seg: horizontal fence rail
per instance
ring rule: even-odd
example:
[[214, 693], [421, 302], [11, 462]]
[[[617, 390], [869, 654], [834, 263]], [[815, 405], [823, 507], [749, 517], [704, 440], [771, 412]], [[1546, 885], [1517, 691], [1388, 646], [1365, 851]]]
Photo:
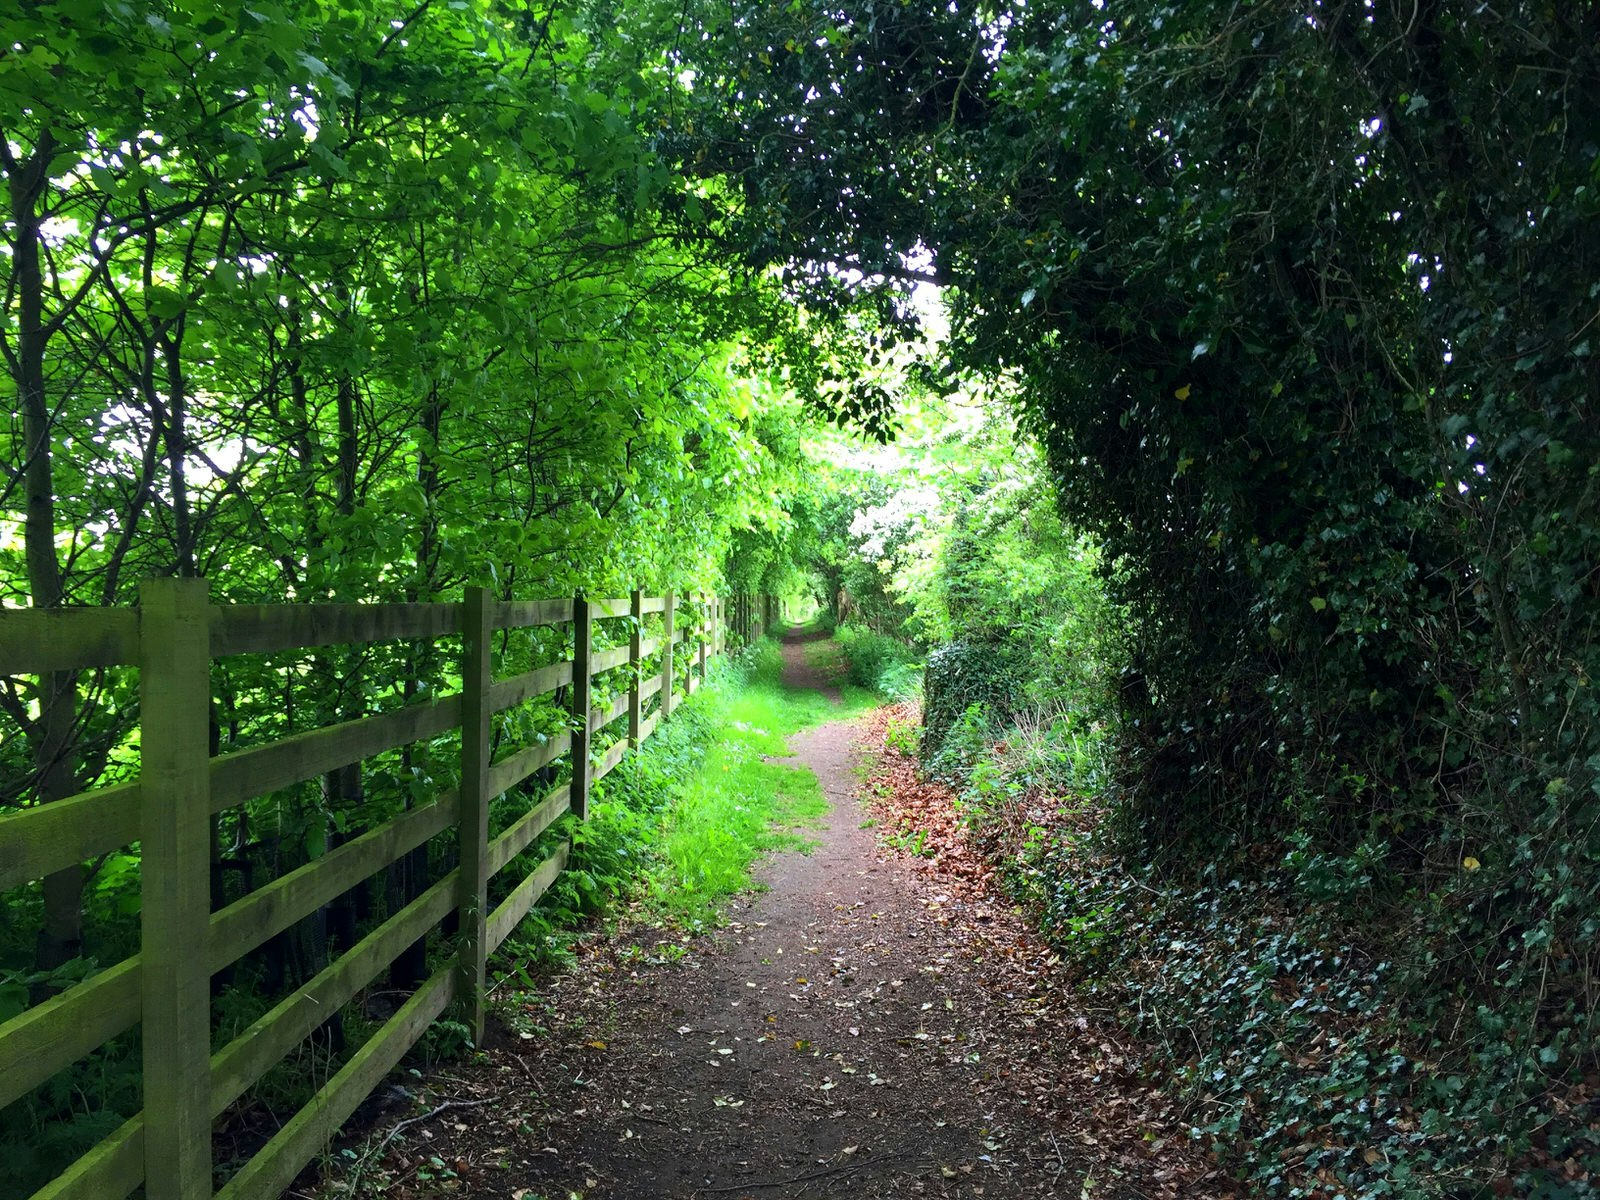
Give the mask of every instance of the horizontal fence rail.
[[[477, 1041], [483, 1036], [486, 958], [511, 934], [567, 863], [571, 845], [562, 841], [490, 903], [490, 885], [566, 813], [585, 816], [593, 786], [647, 739], [705, 679], [708, 664], [734, 640], [753, 641], [774, 609], [766, 598], [705, 596], [500, 601], [476, 587], [459, 603], [399, 604], [212, 605], [205, 580], [159, 579], [142, 585], [138, 609], [0, 610], [0, 675], [42, 677], [121, 665], [139, 671], [139, 777], [0, 816], [0, 893], [133, 845], [139, 849], [141, 902], [139, 952], [0, 1024], [0, 1109], [135, 1026], [142, 1030], [144, 1108], [34, 1195], [115, 1200], [142, 1186], [151, 1200], [278, 1196], [432, 1023], [454, 1004]], [[397, 640], [440, 641], [459, 663], [460, 691], [214, 756], [210, 750], [213, 661]], [[460, 780], [227, 904], [212, 895], [213, 822], [217, 814], [396, 749], [460, 731]], [[213, 1187], [212, 1123], [256, 1083], [420, 942], [454, 917], [454, 952], [218, 1192]], [[456, 863], [213, 1054], [211, 977], [453, 830]], [[496, 679], [494, 648], [512, 630], [546, 628], [569, 640], [570, 657]], [[496, 724], [539, 697], [559, 697], [567, 728], [496, 746]], [[564, 774], [491, 838], [490, 802], [559, 769]]]

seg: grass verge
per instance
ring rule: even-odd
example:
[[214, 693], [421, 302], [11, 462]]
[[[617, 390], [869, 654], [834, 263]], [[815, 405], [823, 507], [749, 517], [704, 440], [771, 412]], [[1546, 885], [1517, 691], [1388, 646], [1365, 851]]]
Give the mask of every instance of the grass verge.
[[[709, 685], [675, 711], [671, 721], [596, 788], [587, 822], [566, 819], [547, 837], [573, 840], [571, 864], [499, 952], [494, 965], [501, 979], [564, 964], [580, 927], [625, 905], [631, 919], [693, 932], [715, 925], [728, 898], [752, 887], [751, 869], [764, 854], [781, 849], [808, 849], [805, 828], [826, 813], [826, 800], [810, 771], [774, 760], [791, 755], [786, 738], [810, 725], [863, 712], [879, 702], [871, 692], [846, 685], [837, 704], [815, 690], [786, 688], [782, 682], [782, 651], [775, 642], [765, 640], [715, 669]], [[529, 866], [550, 851], [547, 840], [529, 850]]]

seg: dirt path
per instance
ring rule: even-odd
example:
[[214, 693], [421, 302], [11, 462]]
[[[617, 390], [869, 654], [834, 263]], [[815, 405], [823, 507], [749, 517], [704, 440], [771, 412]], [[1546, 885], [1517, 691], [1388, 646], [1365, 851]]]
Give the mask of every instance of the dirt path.
[[[976, 1197], [1051, 1195], [1085, 1200], [1177, 1194], [1147, 1127], [1130, 1128], [1124, 1145], [1106, 1145], [1080, 1117], [1098, 1090], [1116, 1103], [1116, 1048], [1032, 993], [1042, 956], [1017, 917], [970, 887], [956, 889], [880, 848], [857, 790], [856, 723], [836, 720], [790, 739], [798, 761], [816, 773], [831, 805], [810, 854], [786, 853], [769, 860], [757, 876], [768, 889], [734, 902], [725, 929], [683, 947], [641, 932], [634, 944], [603, 944], [542, 996], [548, 1033], [502, 1048], [459, 1080], [466, 1094], [495, 1094], [495, 1102], [441, 1123], [436, 1140], [417, 1151], [444, 1162], [457, 1194], [536, 1198]], [[798, 641], [785, 644], [786, 684], [827, 687]]]

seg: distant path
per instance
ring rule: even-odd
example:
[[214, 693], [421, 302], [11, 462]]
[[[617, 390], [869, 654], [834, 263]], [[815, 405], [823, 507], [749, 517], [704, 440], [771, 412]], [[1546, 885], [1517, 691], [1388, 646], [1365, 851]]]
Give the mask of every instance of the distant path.
[[[674, 962], [653, 932], [637, 932], [640, 945], [603, 945], [544, 993], [549, 1035], [511, 1043], [459, 1082], [515, 1098], [459, 1118], [462, 1128], [418, 1149], [463, 1166], [463, 1194], [534, 1200], [692, 1198], [1061, 1196], [1069, 1200], [1176, 1195], [1138, 1170], [1138, 1188], [1120, 1182], [1116, 1159], [1146, 1157], [1139, 1130], [1129, 1130], [1133, 1149], [1085, 1146], [1058, 1116], [1091, 1102], [1061, 1091], [1060, 1073], [1040, 1047], [1083, 1040], [1059, 1008], [1030, 1006], [1028, 969], [1006, 966], [1019, 955], [1035, 963], [1039, 954], [1016, 917], [986, 900], [954, 898], [937, 879], [880, 849], [856, 794], [855, 721], [834, 721], [791, 738], [798, 762], [815, 772], [831, 805], [812, 852], [775, 855], [756, 874], [769, 890], [736, 900], [727, 926]], [[785, 682], [791, 686], [833, 690], [797, 638], [784, 643]]]

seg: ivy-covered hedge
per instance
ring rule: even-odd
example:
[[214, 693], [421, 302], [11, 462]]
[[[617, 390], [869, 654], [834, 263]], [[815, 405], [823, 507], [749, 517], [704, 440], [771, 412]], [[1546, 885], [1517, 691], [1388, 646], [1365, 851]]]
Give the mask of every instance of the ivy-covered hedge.
[[[761, 60], [716, 146], [742, 146], [749, 245], [761, 261], [860, 263], [865, 274], [913, 261], [950, 288], [952, 364], [1001, 377], [1046, 453], [1069, 523], [1098, 541], [1113, 608], [1127, 624], [1112, 802], [1120, 878], [1134, 871], [1179, 900], [1127, 929], [1158, 929], [1211, 889], [1249, 898], [1226, 916], [1241, 923], [1276, 896], [1299, 939], [1288, 949], [1226, 932], [1185, 941], [1184, 969], [1204, 972], [1235, 957], [1300, 963], [1304, 946], [1361, 947], [1392, 967], [1381, 986], [1411, 1056], [1404, 1083], [1427, 1147], [1390, 1141], [1378, 1093], [1349, 1090], [1348, 1122], [1324, 1136], [1357, 1195], [1475, 1195], [1466, 1163], [1516, 1196], [1566, 1187], [1496, 1176], [1494, 1162], [1533, 1134], [1525, 1112], [1537, 1100], [1547, 1132], [1584, 1123], [1600, 1073], [1600, 690], [1600, 108], [1600, 5], [1508, 0], [1488, 10], [1452, 0], [1268, 0], [1235, 7], [1153, 0], [964, 7], [847, 0], [775, 6], [711, 43], [718, 58]], [[1178, 1010], [1211, 995], [1221, 1031], [1271, 1057], [1269, 1006], [1227, 1004], [1230, 972], [1160, 996]], [[929, 668], [930, 741], [965, 707]], [[813, 310], [839, 303], [839, 281], [814, 271]], [[1085, 927], [1128, 906], [1106, 899], [1070, 912]], [[1241, 1072], [1199, 1054], [1228, 1098]], [[1325, 899], [1320, 877], [1369, 881]], [[1275, 1074], [1260, 1095], [1299, 1096]], [[973, 567], [995, 561], [974, 538]], [[840, 407], [860, 416], [861, 390]]]
[[[1448, 914], [1436, 909], [1401, 930], [1382, 927], [1376, 854], [1330, 857], [1301, 842], [1265, 873], [1229, 862], [1208, 864], [1187, 879], [1133, 866], [1093, 837], [1064, 841], [1032, 877], [1044, 879], [1042, 919], [1089, 1002], [1107, 1005], [1155, 1049], [1146, 1067], [1186, 1099], [1194, 1135], [1264, 1196], [1407, 1200], [1504, 1196], [1592, 1200], [1600, 1167], [1600, 1118], [1582, 1078], [1553, 1075], [1566, 1037], [1547, 1042], [1524, 999], [1488, 988], [1441, 987], [1437, 971], [1463, 948]], [[1362, 907], [1375, 919], [1353, 928], [1348, 913]]]
[[947, 738], [967, 710], [976, 705], [997, 728], [1003, 728], [1012, 715], [1022, 694], [1026, 663], [1019, 663], [1015, 651], [1006, 643], [961, 640], [942, 645], [930, 655], [924, 675], [923, 692], [924, 701], [921, 755], [925, 762], [936, 758]]

